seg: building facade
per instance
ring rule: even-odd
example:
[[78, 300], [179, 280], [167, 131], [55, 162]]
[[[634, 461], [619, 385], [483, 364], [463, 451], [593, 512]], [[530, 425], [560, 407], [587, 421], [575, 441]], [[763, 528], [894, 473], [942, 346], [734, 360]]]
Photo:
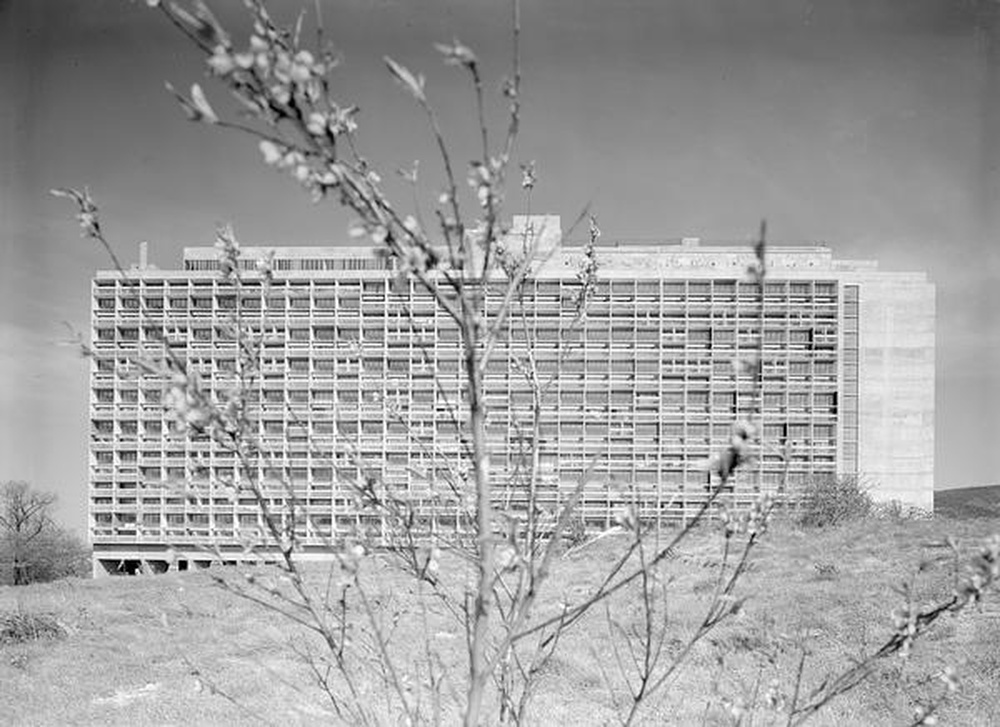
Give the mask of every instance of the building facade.
[[[883, 272], [871, 261], [838, 261], [825, 246], [770, 248], [762, 301], [744, 273], [754, 257], [749, 246], [708, 244], [692, 239], [648, 245], [622, 243], [598, 247], [599, 281], [582, 320], [576, 309], [583, 248], [559, 243], [558, 217], [515, 218], [515, 226], [541, 225], [548, 256], [521, 299], [507, 340], [494, 357], [486, 374], [489, 434], [498, 508], [524, 508], [523, 489], [512, 483], [532, 436], [528, 421], [533, 396], [519, 363], [530, 346], [545, 387], [539, 440], [540, 502], [552, 512], [585, 477], [579, 516], [590, 529], [609, 527], [622, 504], [635, 503], [641, 517], [680, 520], [695, 512], [714, 485], [704, 463], [729, 439], [734, 419], [749, 418], [762, 422], [762, 455], [735, 479], [728, 497], [738, 505], [763, 492], [787, 492], [818, 476], [859, 474], [878, 497], [930, 509], [933, 501], [934, 399], [934, 287], [923, 274]], [[181, 271], [138, 267], [124, 281], [117, 272], [99, 272], [93, 282], [93, 353], [90, 413], [90, 525], [96, 574], [148, 563], [165, 566], [168, 552], [182, 564], [207, 561], [206, 546], [237, 559], [264, 529], [253, 497], [232, 487], [247, 475], [232, 455], [207, 441], [174, 433], [164, 404], [164, 381], [136, 362], [144, 356], [161, 357], [165, 340], [213, 396], [220, 397], [235, 386], [238, 354], [232, 326], [235, 315], [260, 341], [259, 360], [248, 393], [262, 455], [253, 476], [270, 483], [276, 511], [293, 494], [300, 506], [294, 526], [311, 554], [322, 558], [331, 540], [381, 526], [356, 503], [356, 484], [373, 478], [409, 499], [427, 529], [459, 528], [467, 489], [452, 463], [460, 460], [464, 442], [453, 412], [462, 405], [458, 332], [427, 292], [397, 274], [367, 247], [286, 248], [244, 250], [247, 269], [273, 251], [274, 281], [268, 288], [250, 271], [238, 289], [222, 278], [214, 248], [187, 248]], [[753, 373], [733, 364], [755, 351], [760, 340], [763, 350], [759, 397]], [[502, 284], [486, 286], [488, 308], [498, 304]]]

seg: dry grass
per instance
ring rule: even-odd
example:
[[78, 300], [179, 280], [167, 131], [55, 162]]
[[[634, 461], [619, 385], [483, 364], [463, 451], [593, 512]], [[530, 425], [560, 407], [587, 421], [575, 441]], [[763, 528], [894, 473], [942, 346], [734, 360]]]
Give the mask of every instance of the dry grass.
[[[70, 580], [21, 588], [0, 588], [0, 613], [52, 614], [66, 634], [59, 640], [36, 640], [0, 645], [0, 721], [12, 724], [249, 724], [257, 714], [264, 723], [315, 724], [329, 721], [331, 715], [318, 692], [309, 686], [307, 671], [288, 645], [303, 643], [300, 632], [272, 614], [219, 589], [204, 572], [90, 581]], [[806, 686], [814, 685], [824, 672], [848, 665], [852, 657], [877, 645], [889, 632], [889, 612], [901, 599], [892, 589], [913, 573], [928, 551], [922, 545], [951, 533], [970, 546], [996, 528], [996, 523], [939, 521], [857, 523], [816, 532], [778, 525], [765, 540], [741, 592], [751, 597], [743, 613], [698, 647], [682, 673], [649, 714], [649, 723], [731, 724], [725, 704], [751, 698], [757, 684], [763, 689], [775, 674], [790, 691], [797, 655], [793, 640], [805, 636], [812, 653], [806, 667]], [[1000, 724], [1000, 708], [993, 696], [1000, 677], [1000, 598], [994, 595], [981, 611], [945, 621], [906, 661], [888, 661], [867, 684], [823, 714], [816, 724], [879, 724], [904, 722], [913, 709], [906, 685], [947, 663], [958, 667], [963, 689], [941, 713], [942, 723], [969, 725]], [[604, 672], [614, 661], [603, 613], [595, 613], [574, 629], [546, 670], [530, 718], [535, 724], [603, 724], [614, 718]], [[674, 580], [670, 607], [678, 646], [700, 615], [699, 607], [714, 575], [719, 540], [707, 532], [696, 535], [666, 567]], [[607, 539], [562, 560], [544, 607], [554, 608], [561, 598], [580, 599], [621, 546]], [[413, 593], [386, 568], [375, 566], [370, 578], [384, 616], [404, 614], [393, 643], [402, 653], [421, 648], [418, 638], [406, 638], [406, 619], [413, 615]], [[464, 645], [460, 629], [443, 621], [432, 626], [434, 640], [459, 678]], [[921, 600], [948, 593], [951, 575], [940, 565], [924, 573], [917, 584]], [[611, 603], [612, 616], [626, 624], [639, 616], [628, 595]], [[374, 678], [368, 686], [371, 698], [378, 699], [381, 686]], [[216, 686], [234, 699], [234, 703], [214, 692]], [[766, 711], [754, 723], [769, 723]]]

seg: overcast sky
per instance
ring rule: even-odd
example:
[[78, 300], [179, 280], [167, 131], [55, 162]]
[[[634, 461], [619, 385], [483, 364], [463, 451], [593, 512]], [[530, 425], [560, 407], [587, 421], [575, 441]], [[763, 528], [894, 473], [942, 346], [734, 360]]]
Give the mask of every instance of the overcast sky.
[[[991, 4], [967, 0], [529, 0], [523, 8], [525, 108], [520, 160], [536, 159], [540, 177], [532, 208], [572, 218], [589, 201], [606, 239], [665, 238], [747, 239], [765, 215], [775, 243], [827, 242], [838, 257], [877, 258], [885, 269], [926, 271], [938, 289], [937, 421], [936, 470], [938, 487], [998, 482], [991, 456], [1000, 426], [1000, 247], [998, 243], [998, 55]], [[0, 0], [0, 480], [19, 478], [60, 494], [62, 519], [82, 531], [86, 524], [88, 365], [66, 346], [64, 323], [88, 331], [90, 278], [109, 262], [93, 244], [80, 238], [67, 202], [48, 197], [50, 187], [88, 185], [102, 210], [105, 229], [122, 256], [134, 261], [138, 240], [149, 240], [152, 263], [177, 268], [184, 245], [210, 244], [217, 224], [231, 221], [244, 244], [334, 244], [346, 241], [348, 218], [330, 203], [317, 207], [291, 181], [263, 167], [253, 141], [187, 122], [163, 87], [205, 81], [198, 57], [181, 37], [141, 1]], [[431, 44], [458, 37], [484, 60], [489, 90], [496, 91], [509, 60], [508, 6], [503, 1], [323, 0], [327, 31], [344, 55], [336, 86], [343, 101], [361, 105], [361, 146], [388, 174], [420, 157], [426, 179], [438, 170], [422, 118], [384, 70], [385, 53], [428, 76], [428, 94], [439, 107], [460, 159], [474, 156], [473, 99], [457, 70], [442, 65]], [[274, 3], [276, 15], [293, 20], [298, 3]], [[208, 81], [205, 92], [224, 110], [220, 90]], [[493, 93], [498, 132], [503, 109]], [[523, 203], [512, 192], [510, 213]]]

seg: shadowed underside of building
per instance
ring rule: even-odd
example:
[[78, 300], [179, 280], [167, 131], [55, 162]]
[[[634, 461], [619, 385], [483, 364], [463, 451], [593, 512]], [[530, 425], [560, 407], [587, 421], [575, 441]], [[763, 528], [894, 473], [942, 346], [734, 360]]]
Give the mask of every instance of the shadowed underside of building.
[[[610, 528], [619, 509], [632, 504], [644, 520], [682, 521], [698, 509], [715, 486], [705, 462], [728, 441], [736, 418], [761, 422], [764, 441], [761, 456], [731, 482], [726, 501], [741, 506], [763, 492], [790, 493], [816, 477], [859, 474], [876, 498], [933, 508], [934, 288], [921, 273], [881, 272], [875, 262], [835, 260], [827, 246], [771, 247], [762, 299], [744, 272], [754, 259], [750, 247], [686, 239], [653, 245], [622, 243], [598, 247], [599, 279], [583, 319], [577, 315], [583, 247], [560, 243], [559, 217], [515, 218], [514, 234], [530, 225], [548, 257], [520, 298], [510, 330], [485, 371], [495, 502], [515, 519], [527, 510], [524, 453], [539, 445], [538, 503], [549, 518], [586, 479], [576, 517], [589, 529]], [[377, 482], [413, 505], [415, 528], [424, 533], [461, 531], [472, 494], [462, 471], [462, 377], [458, 330], [428, 293], [398, 274], [369, 248], [343, 247], [244, 249], [245, 275], [239, 290], [221, 277], [215, 248], [187, 248], [182, 270], [157, 270], [140, 263], [125, 282], [116, 272], [99, 272], [93, 282], [90, 468], [90, 528], [96, 573], [257, 558], [251, 548], [265, 533], [257, 501], [236, 486], [256, 478], [277, 513], [296, 501], [295, 529], [308, 557], [325, 558], [344, 537], [388, 538], [385, 520], [359, 504], [358, 487]], [[238, 345], [231, 325], [236, 315], [260, 342], [260, 357], [246, 394], [260, 454], [249, 469], [208, 439], [173, 433], [162, 380], [136, 365], [137, 357], [161, 357], [165, 340], [213, 396], [221, 397], [235, 386]], [[532, 393], [519, 364], [530, 347], [546, 387], [539, 431], [529, 427]], [[275, 279], [267, 288], [253, 270], [257, 260], [273, 251]], [[760, 389], [753, 372], [733, 364], [757, 351], [763, 346]], [[496, 310], [506, 287], [501, 278], [484, 286], [488, 310]]]

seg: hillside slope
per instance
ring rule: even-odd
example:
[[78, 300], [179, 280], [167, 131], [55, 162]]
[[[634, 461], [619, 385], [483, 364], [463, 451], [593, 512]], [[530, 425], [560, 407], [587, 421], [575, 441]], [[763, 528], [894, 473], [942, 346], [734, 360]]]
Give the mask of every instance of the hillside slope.
[[1000, 518], [1000, 484], [990, 486], [950, 489], [935, 492], [934, 508], [937, 515], [959, 519], [982, 518]]
[[[0, 631], [0, 725], [100, 724], [323, 725], [339, 722], [303, 654], [315, 653], [320, 644], [290, 622], [216, 586], [211, 576], [246, 584], [245, 572], [266, 583], [276, 574], [272, 569], [219, 569], [160, 575], [65, 581], [17, 588], [0, 586], [0, 614], [52, 615], [63, 631], [62, 638], [6, 642]], [[738, 615], [701, 642], [645, 716], [648, 724], [733, 724], [727, 704], [754, 699], [773, 678], [783, 694], [791, 694], [800, 667], [806, 691], [850, 666], [857, 654], [868, 652], [892, 634], [892, 609], [902, 602], [898, 585], [918, 574], [911, 593], [920, 604], [948, 597], [954, 580], [949, 563], [933, 545], [952, 535], [967, 558], [999, 526], [995, 520], [865, 521], [812, 531], [779, 522], [766, 534], [736, 595], [747, 598]], [[991, 593], [982, 605], [956, 618], [948, 615], [906, 660], [886, 659], [864, 686], [830, 706], [809, 724], [818, 726], [903, 724], [921, 698], [937, 687], [941, 665], [955, 665], [962, 688], [940, 712], [941, 724], [1000, 725], [996, 686], [1000, 680], [1000, 593]], [[617, 724], [615, 702], [626, 690], [620, 679], [611, 686], [619, 661], [605, 612], [595, 610], [569, 630], [539, 681], [528, 724]], [[412, 587], [379, 557], [366, 562], [362, 579], [381, 622], [400, 621], [391, 646], [399, 664], [420, 664], [425, 633], [449, 674], [460, 680], [465, 658], [463, 626], [442, 609], [424, 631]], [[723, 544], [718, 528], [707, 527], [693, 535], [663, 567], [661, 578], [670, 591], [670, 634], [665, 648], [676, 649], [702, 620], [707, 597], [719, 582], [718, 557]], [[620, 555], [625, 541], [607, 538], [557, 561], [538, 612], [551, 612], [591, 591]], [[356, 659], [359, 692], [389, 723], [396, 724], [378, 668]], [[630, 630], [640, 624], [634, 591], [610, 602], [608, 613]], [[785, 723], [784, 716], [761, 705], [754, 724]], [[326, 588], [329, 574], [319, 565], [307, 574], [317, 587]], [[446, 560], [441, 572], [459, 583], [465, 576], [460, 566]], [[444, 702], [454, 723], [457, 696]], [[801, 664], [799, 644], [807, 645], [808, 660]], [[364, 637], [364, 619], [350, 625]]]

